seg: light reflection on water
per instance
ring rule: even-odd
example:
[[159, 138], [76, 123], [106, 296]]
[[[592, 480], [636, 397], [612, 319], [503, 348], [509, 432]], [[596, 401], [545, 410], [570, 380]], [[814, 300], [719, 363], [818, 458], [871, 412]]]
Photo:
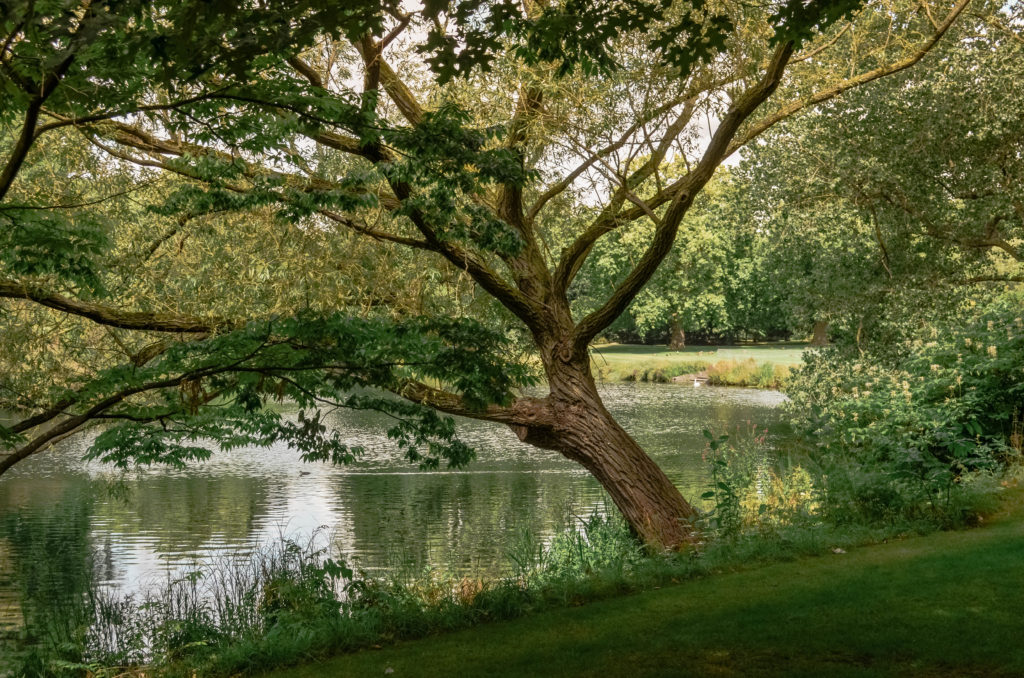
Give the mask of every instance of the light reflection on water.
[[[505, 427], [468, 420], [460, 421], [461, 438], [476, 447], [479, 458], [463, 471], [422, 472], [407, 464], [382, 433], [386, 425], [379, 414], [340, 412], [328, 419], [353, 444], [363, 445], [367, 452], [349, 468], [300, 464], [295, 453], [282, 446], [214, 453], [211, 459], [182, 470], [160, 467], [144, 468], [122, 475], [100, 464], [80, 461], [89, 439], [69, 440], [60, 449], [24, 463], [0, 481], [0, 618], [15, 607], [24, 574], [47, 549], [68, 549], [67, 564], [90, 559], [95, 581], [127, 590], [191, 567], [203, 559], [245, 550], [282, 534], [307, 535], [323, 525], [350, 561], [363, 570], [440, 568], [463, 573], [495, 572], [504, 566], [508, 538], [526, 528], [542, 536], [550, 534], [568, 510], [580, 516], [605, 507], [603, 491], [583, 469], [554, 453], [524, 445]], [[706, 481], [701, 457], [704, 427], [720, 432], [749, 431], [751, 422], [777, 430], [779, 416], [773, 409], [785, 398], [775, 391], [637, 384], [603, 386], [605, 405], [655, 459], [688, 497], [698, 496]]]

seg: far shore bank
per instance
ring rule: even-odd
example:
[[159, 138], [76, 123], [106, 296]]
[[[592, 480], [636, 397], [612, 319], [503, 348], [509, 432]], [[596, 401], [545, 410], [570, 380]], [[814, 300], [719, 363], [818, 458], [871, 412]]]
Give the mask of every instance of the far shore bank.
[[592, 369], [598, 382], [633, 382], [678, 383], [682, 385], [712, 385], [778, 389], [782, 387], [792, 368], [801, 364], [803, 354], [809, 347], [804, 343], [768, 343], [760, 344], [724, 346], [698, 346], [672, 351], [663, 346], [616, 344], [597, 345], [591, 348]]

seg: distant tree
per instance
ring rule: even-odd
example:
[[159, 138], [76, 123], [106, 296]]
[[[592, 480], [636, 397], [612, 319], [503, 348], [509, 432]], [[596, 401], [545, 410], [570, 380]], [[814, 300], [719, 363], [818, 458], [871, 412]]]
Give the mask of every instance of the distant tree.
[[1018, 4], [977, 23], [963, 23], [915, 69], [905, 71], [871, 88], [861, 88], [806, 115], [784, 121], [746, 149], [744, 162], [736, 171], [759, 212], [772, 252], [768, 255], [788, 290], [785, 299], [792, 326], [809, 328], [813, 321], [826, 321], [850, 345], [891, 344], [917, 331], [917, 324], [956, 313], [976, 299], [1022, 279], [1024, 255], [1024, 95], [1016, 83], [1024, 69], [1024, 16]]
[[[729, 174], [719, 174], [703, 191], [683, 221], [675, 243], [659, 269], [623, 315], [609, 328], [609, 332], [624, 331], [661, 340], [667, 337], [669, 349], [681, 349], [689, 338], [698, 342], [721, 341], [784, 332], [786, 327], [778, 317], [776, 285], [760, 279], [762, 241], [745, 199], [745, 187], [732, 180]], [[622, 277], [641, 254], [650, 237], [651, 225], [641, 224], [631, 230], [612, 233], [595, 247], [595, 253], [580, 272], [578, 313], [600, 302], [602, 293]]]

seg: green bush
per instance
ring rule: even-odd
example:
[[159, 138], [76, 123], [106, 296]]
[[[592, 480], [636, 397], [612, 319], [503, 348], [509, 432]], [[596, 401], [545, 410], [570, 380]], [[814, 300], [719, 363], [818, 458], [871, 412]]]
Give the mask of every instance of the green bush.
[[847, 513], [851, 520], [893, 519], [896, 514], [907, 516], [936, 515], [956, 523], [966, 518], [956, 508], [973, 476], [992, 473], [1020, 459], [1024, 403], [1024, 329], [1019, 302], [1013, 296], [994, 304], [964, 326], [933, 332], [927, 341], [915, 341], [892, 365], [852, 358], [838, 348], [805, 354], [805, 364], [790, 378], [786, 391], [792, 401], [788, 407], [798, 431], [811, 445], [810, 454], [827, 480], [826, 509], [837, 515]]

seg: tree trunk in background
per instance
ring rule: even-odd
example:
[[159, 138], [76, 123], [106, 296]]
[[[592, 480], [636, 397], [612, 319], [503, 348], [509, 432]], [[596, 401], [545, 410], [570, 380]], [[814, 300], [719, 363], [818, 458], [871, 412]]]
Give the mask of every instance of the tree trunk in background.
[[828, 335], [829, 323], [826, 321], [817, 321], [814, 323], [810, 345], [813, 346], [827, 346], [829, 343]]
[[673, 313], [670, 325], [670, 333], [668, 345], [668, 350], [680, 350], [685, 348], [685, 333], [678, 320], [677, 314]]

